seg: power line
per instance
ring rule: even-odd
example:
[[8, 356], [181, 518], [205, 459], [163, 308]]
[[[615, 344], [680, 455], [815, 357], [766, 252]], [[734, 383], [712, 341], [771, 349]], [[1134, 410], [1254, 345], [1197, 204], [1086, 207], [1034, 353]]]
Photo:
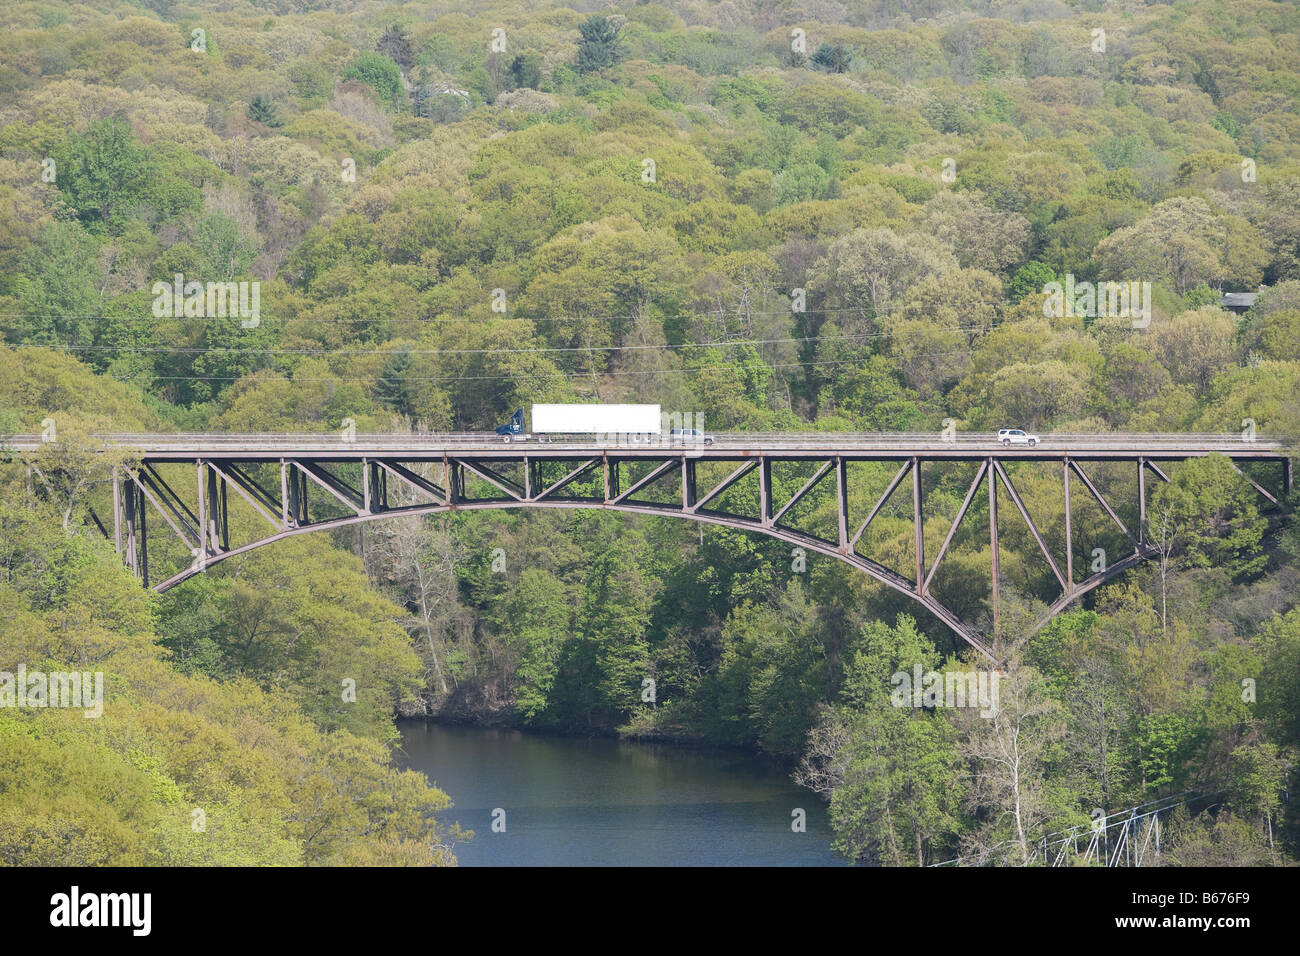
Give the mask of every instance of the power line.
[[[194, 346], [76, 345], [55, 344], [35, 346], [57, 350], [82, 352], [107, 351], [130, 353], [198, 354], [258, 353], [296, 355], [385, 355], [397, 353], [432, 355], [578, 353], [641, 351], [658, 351], [699, 348], [735, 348], [745, 346], [791, 344], [807, 344], [819, 341], [833, 342], [894, 337], [898, 333], [882, 330], [838, 336], [812, 336], [766, 339], [749, 339], [712, 343], [699, 343], [553, 347], [453, 349], [391, 348], [289, 348]], [[982, 325], [943, 327], [926, 330], [937, 332], [967, 332], [984, 330], [988, 326]]]
[[[690, 367], [648, 370], [625, 370], [602, 372], [601, 376], [624, 376], [681, 375], [732, 368], [734, 363]], [[147, 378], [152, 381], [238, 381], [265, 368], [237, 376], [204, 376], [188, 375], [154, 376], [147, 372], [141, 372], [116, 380], [126, 382]], [[402, 377], [406, 382], [441, 383], [468, 381], [516, 380], [525, 376], [519, 374], [504, 375], [435, 377]], [[303, 377], [293, 376], [286, 379], [294, 383], [337, 383], [375, 385], [375, 380], [368, 378], [320, 377]], [[861, 364], [859, 359], [812, 362], [779, 363], [764, 365], [769, 369], [851, 365]], [[928, 358], [969, 352], [959, 348], [914, 354], [914, 358]], [[575, 381], [590, 381], [590, 372], [567, 372], [557, 369], [554, 374]]]
[[[734, 362], [725, 364], [700, 366], [677, 369], [627, 370], [599, 373], [605, 376], [630, 376], [676, 374], [683, 374], [725, 369], [734, 367]], [[402, 377], [405, 382], [442, 382], [508, 380], [522, 378], [520, 374], [505, 375], [440, 377]], [[149, 378], [156, 381], [175, 380], [220, 381], [237, 381], [254, 372], [241, 376], [152, 376], [147, 372], [142, 372], [119, 381], [128, 381], [138, 378]], [[362, 384], [373, 384], [374, 380], [368, 378], [316, 377], [291, 377], [291, 382], [338, 382]], [[810, 365], [831, 365], [858, 364], [859, 359], [825, 362], [799, 363], [782, 363], [764, 366], [768, 368], [795, 368]], [[573, 379], [590, 380], [590, 374], [583, 372], [566, 373], [560, 370], [555, 370], [559, 376]]]
[[[283, 323], [369, 323], [408, 322], [423, 323], [463, 321], [472, 322], [482, 320], [461, 315], [438, 315], [434, 316], [393, 316], [378, 318], [332, 316], [275, 317], [275, 321]], [[774, 311], [714, 310], [673, 313], [664, 317], [673, 319], [714, 318], [733, 316], [773, 317], [777, 316], [863, 314], [862, 308], [808, 309], [796, 312], [786, 308]], [[632, 314], [588, 315], [535, 317], [494, 313], [494, 319], [501, 321], [556, 322], [581, 320], [592, 322], [634, 321], [643, 316]], [[184, 322], [229, 321], [240, 316], [179, 316], [126, 315], [111, 317], [114, 322]], [[0, 312], [0, 318], [37, 318], [98, 320], [110, 317], [100, 313], [48, 313]]]

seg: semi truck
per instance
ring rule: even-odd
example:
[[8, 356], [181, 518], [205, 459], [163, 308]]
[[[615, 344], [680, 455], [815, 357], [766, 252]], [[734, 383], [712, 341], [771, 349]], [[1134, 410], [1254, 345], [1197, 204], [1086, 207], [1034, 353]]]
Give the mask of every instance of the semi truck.
[[[495, 433], [506, 441], [526, 441], [535, 434], [541, 441], [568, 435], [579, 436], [609, 435], [634, 436], [633, 441], [642, 438], [649, 440], [663, 434], [661, 409], [660, 405], [608, 404], [532, 404], [531, 409], [531, 432], [526, 427], [523, 408], [517, 409], [507, 423], [498, 427]], [[671, 438], [685, 437], [685, 429], [671, 429], [669, 434]]]

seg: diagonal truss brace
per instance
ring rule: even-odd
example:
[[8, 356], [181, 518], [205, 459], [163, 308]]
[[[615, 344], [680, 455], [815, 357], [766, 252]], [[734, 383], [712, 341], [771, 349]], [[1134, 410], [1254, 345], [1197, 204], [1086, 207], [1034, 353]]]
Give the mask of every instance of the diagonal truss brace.
[[549, 486], [539, 491], [527, 500], [539, 500], [547, 497], [562, 489], [585, 475], [598, 466], [602, 465], [604, 460], [600, 458], [594, 458], [585, 461], [575, 468], [571, 470], [563, 477]]
[[863, 523], [849, 541], [849, 550], [853, 549], [874, 518], [878, 515], [886, 503], [913, 465], [912, 459], [908, 459], [904, 462], [879, 499]]
[[1089, 491], [1125, 535], [1133, 544], [1135, 551], [1142, 547], [1140, 543], [1129, 530], [1113, 509], [1086, 474], [1076, 460], [1070, 458], [1068, 465], [1078, 476], [1083, 482]]
[[[759, 462], [752, 460], [743, 463], [707, 494], [690, 505], [685, 509], [691, 513], [696, 513], [703, 509], [706, 504], [716, 498], [750, 472], [759, 466]], [[762, 520], [764, 524], [770, 523], [765, 516]]]
[[776, 513], [771, 520], [772, 525], [778, 525], [781, 518], [816, 485], [820, 482], [835, 464], [835, 458], [825, 462], [817, 472], [807, 480], [803, 486]]
[[922, 592], [928, 591], [933, 578], [975, 496], [988, 470], [989, 464], [987, 460], [982, 460], [976, 475], [950, 527], [943, 543], [931, 566], [930, 570], [923, 583]]
[[[674, 458], [665, 462], [644, 476], [638, 481], [612, 499], [606, 501], [610, 504], [617, 504], [626, 501], [631, 495], [662, 477], [672, 470], [680, 466], [680, 459]], [[617, 463], [612, 463], [611, 467], [617, 469]]]
[[1041, 534], [1033, 521], [1010, 479], [1001, 462], [994, 460], [994, 466], [998, 476], [1002, 481], [1012, 500], [1021, 514], [1051, 569], [1056, 577], [1062, 588], [1063, 593], [1069, 593], [1070, 589], [1065, 577], [1050, 552]]

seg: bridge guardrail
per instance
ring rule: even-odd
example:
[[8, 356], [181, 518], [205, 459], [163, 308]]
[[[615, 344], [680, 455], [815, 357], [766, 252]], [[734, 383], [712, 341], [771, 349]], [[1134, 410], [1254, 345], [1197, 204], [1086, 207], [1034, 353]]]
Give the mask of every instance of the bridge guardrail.
[[[595, 449], [738, 450], [770, 450], [811, 449], [828, 452], [886, 450], [942, 451], [955, 448], [1007, 449], [1018, 454], [1032, 448], [1036, 452], [1107, 450], [1169, 451], [1193, 448], [1203, 451], [1255, 450], [1281, 452], [1297, 445], [1291, 436], [1256, 435], [1253, 441], [1235, 433], [1053, 433], [1042, 435], [1036, 445], [1002, 445], [992, 433], [958, 434], [947, 440], [931, 432], [858, 433], [854, 432], [710, 432], [711, 444], [707, 446], [694, 440], [665, 435], [633, 439], [595, 436], [530, 436], [529, 440], [504, 443], [499, 435], [482, 433], [358, 433], [344, 438], [339, 432], [310, 432], [306, 433], [102, 433], [94, 437], [110, 444], [164, 451], [230, 451], [269, 452], [316, 451], [352, 448], [395, 452], [443, 448], [516, 451], [522, 448], [587, 451]], [[41, 435], [15, 435], [0, 444], [16, 450], [33, 450], [41, 444]]]
[[[817, 440], [839, 442], [851, 441], [941, 443], [997, 443], [994, 434], [959, 433], [952, 439], [944, 439], [931, 432], [707, 432], [708, 436], [716, 439], [754, 441], [804, 441]], [[97, 433], [94, 437], [104, 440], [129, 442], [150, 441], [226, 441], [285, 440], [337, 442], [343, 440], [337, 431], [323, 432], [269, 433], [171, 432], [143, 433]], [[1039, 436], [1040, 441], [1159, 442], [1213, 441], [1251, 443], [1237, 433], [1117, 433], [1050, 433]], [[358, 433], [347, 441], [383, 440], [407, 443], [416, 441], [499, 442], [501, 437], [491, 433]], [[1275, 443], [1292, 440], [1290, 436], [1257, 434], [1254, 443], [1261, 441]], [[16, 434], [9, 441], [38, 442], [42, 436], [36, 434]], [[664, 440], [682, 441], [676, 436], [661, 435]], [[533, 441], [543, 436], [532, 434]], [[593, 442], [600, 436], [592, 435]]]

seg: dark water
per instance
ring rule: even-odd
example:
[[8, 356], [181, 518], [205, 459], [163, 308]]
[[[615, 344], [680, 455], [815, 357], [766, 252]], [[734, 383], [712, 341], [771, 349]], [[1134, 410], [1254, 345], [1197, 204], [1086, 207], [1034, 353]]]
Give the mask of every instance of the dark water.
[[[423, 771], [456, 805], [441, 816], [476, 832], [473, 841], [455, 847], [461, 865], [787, 865], [820, 866], [844, 863], [830, 848], [831, 833], [824, 804], [814, 793], [795, 786], [777, 766], [745, 754], [603, 739], [578, 739], [400, 721], [403, 743], [402, 765]], [[806, 832], [792, 832], [793, 809], [806, 811]], [[493, 810], [505, 810], [505, 832], [492, 831]]]

